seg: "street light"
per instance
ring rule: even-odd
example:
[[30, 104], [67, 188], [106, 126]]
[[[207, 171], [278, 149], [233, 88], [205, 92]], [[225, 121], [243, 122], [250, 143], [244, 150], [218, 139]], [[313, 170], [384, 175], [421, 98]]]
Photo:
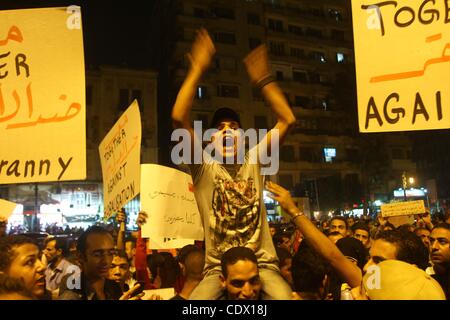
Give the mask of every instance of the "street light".
[[410, 185], [413, 185], [415, 181], [414, 177], [409, 177], [407, 180], [407, 178], [405, 170], [402, 174], [402, 184], [404, 195], [404, 201], [408, 201], [407, 200], [406, 190], [408, 186], [408, 181]]

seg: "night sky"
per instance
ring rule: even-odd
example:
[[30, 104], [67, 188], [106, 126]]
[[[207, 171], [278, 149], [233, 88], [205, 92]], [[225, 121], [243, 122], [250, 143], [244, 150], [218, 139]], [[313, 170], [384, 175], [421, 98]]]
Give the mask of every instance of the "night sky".
[[152, 18], [162, 1], [158, 4], [156, 0], [130, 0], [118, 2], [114, 1], [88, 0], [73, 0], [69, 1], [55, 0], [0, 0], [0, 10], [47, 7], [60, 7], [72, 5], [80, 5], [82, 14], [86, 66], [96, 66], [102, 64], [126, 66], [133, 68], [152, 68], [157, 69], [159, 61], [158, 38], [160, 28], [156, 19]]

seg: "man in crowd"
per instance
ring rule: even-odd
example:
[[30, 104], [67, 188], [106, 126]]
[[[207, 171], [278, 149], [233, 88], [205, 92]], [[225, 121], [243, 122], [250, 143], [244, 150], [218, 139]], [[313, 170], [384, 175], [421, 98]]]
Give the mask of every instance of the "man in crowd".
[[220, 278], [224, 292], [221, 299], [232, 300], [257, 300], [261, 298], [260, 293], [261, 293], [262, 285], [258, 269], [258, 262], [255, 253], [251, 249], [244, 247], [234, 247], [223, 253], [221, 262], [222, 274]]
[[441, 223], [434, 227], [432, 231], [430, 236], [431, 246], [431, 258], [435, 275], [433, 276], [439, 283], [443, 289], [446, 295], [447, 299], [450, 299], [450, 223]]
[[415, 229], [414, 232], [422, 241], [429, 251], [431, 252], [431, 248], [430, 237], [431, 231], [426, 228], [422, 227], [419, 227]]
[[82, 233], [77, 242], [77, 251], [79, 252], [82, 272], [79, 278], [72, 275], [66, 276], [61, 283], [59, 300], [106, 300], [129, 299], [137, 288], [136, 286], [123, 295], [119, 285], [114, 281], [107, 279], [109, 274], [113, 258], [116, 252], [113, 238], [107, 230], [98, 226], [92, 226]]
[[335, 216], [331, 219], [330, 224], [329, 232], [333, 232], [337, 231], [338, 232], [344, 237], [346, 237], [348, 232], [348, 227], [347, 222], [345, 218], [341, 216]]
[[0, 238], [0, 273], [22, 282], [25, 289], [38, 299], [51, 299], [47, 294], [45, 286], [45, 266], [40, 259], [40, 250], [36, 243], [31, 239], [24, 236], [13, 235]]
[[182, 276], [183, 280], [183, 285], [179, 293], [174, 297], [170, 300], [187, 300], [192, 292], [197, 286], [203, 278], [202, 274], [205, 260], [205, 255], [203, 250], [193, 245], [187, 250], [186, 254], [181, 255], [179, 260], [180, 272]]
[[370, 243], [371, 243], [369, 227], [364, 223], [360, 222], [355, 224], [354, 224], [352, 228], [353, 232], [353, 238], [354, 238], [362, 242], [362, 243], [366, 249], [370, 249]]
[[[191, 124], [190, 113], [199, 81], [213, 59], [215, 48], [207, 31], [202, 29], [198, 33], [188, 57], [190, 61], [190, 68], [178, 94], [172, 113], [172, 120], [175, 128], [185, 129], [190, 138], [191, 148], [190, 168], [195, 188], [195, 195], [204, 226], [206, 254], [205, 277], [191, 295], [191, 299], [217, 299], [220, 294], [220, 262], [222, 254], [231, 247], [245, 246], [255, 251], [257, 257], [261, 280], [264, 284], [264, 294], [269, 299], [291, 299], [291, 289], [281, 276], [277, 264], [277, 259], [273, 243], [271, 238], [262, 196], [263, 182], [259, 160], [261, 155], [268, 155], [286, 135], [295, 122], [295, 118], [282, 91], [271, 76], [266, 46], [261, 46], [253, 50], [244, 60], [251, 81], [262, 93], [276, 117], [276, 125], [257, 146], [250, 146], [250, 152], [245, 152], [239, 114], [230, 108], [220, 108], [214, 113], [210, 127], [216, 129], [211, 138], [215, 153], [214, 157], [201, 149], [202, 133], [196, 133]], [[202, 155], [202, 164], [192, 164], [195, 154]]]
[[50, 237], [45, 240], [44, 245], [44, 249], [43, 251], [46, 258], [48, 264], [45, 272], [46, 280], [46, 286], [47, 290], [51, 291], [53, 297], [57, 297], [61, 281], [66, 275], [71, 274], [79, 274], [80, 271], [78, 267], [74, 265], [69, 262], [64, 258], [64, 254], [66, 249], [65, 239], [52, 237]]
[[127, 255], [122, 251], [118, 251], [114, 256], [111, 265], [108, 278], [109, 279], [116, 282], [120, 287], [122, 292], [124, 293], [134, 286], [135, 282], [131, 277], [130, 268], [130, 264]]

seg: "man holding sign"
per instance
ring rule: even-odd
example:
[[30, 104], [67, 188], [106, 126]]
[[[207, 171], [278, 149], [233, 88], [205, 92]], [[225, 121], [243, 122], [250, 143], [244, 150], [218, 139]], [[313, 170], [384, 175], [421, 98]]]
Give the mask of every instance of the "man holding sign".
[[[192, 128], [189, 116], [198, 83], [209, 65], [215, 52], [215, 48], [206, 30], [202, 29], [198, 33], [197, 37], [188, 56], [191, 64], [190, 69], [177, 97], [172, 113], [174, 126], [187, 132], [191, 149], [190, 168], [194, 184], [195, 195], [204, 226], [206, 251], [205, 276], [203, 280], [190, 296], [191, 299], [217, 299], [221, 293], [220, 277], [221, 273], [220, 261], [223, 253], [233, 247], [244, 246], [253, 250], [256, 255], [265, 298], [270, 299], [291, 299], [291, 289], [279, 274], [276, 254], [270, 234], [262, 197], [263, 181], [261, 174], [260, 162], [262, 153], [267, 154], [279, 145], [278, 137], [282, 140], [295, 122], [295, 118], [282, 92], [270, 74], [266, 48], [262, 45], [253, 51], [243, 60], [253, 84], [262, 91], [263, 95], [270, 105], [277, 118], [276, 126], [270, 131], [260, 143], [249, 146], [249, 151], [243, 156], [245, 148], [242, 143], [243, 138], [239, 116], [233, 109], [221, 108], [215, 112], [209, 132], [213, 131], [211, 144], [202, 150], [201, 146], [202, 132]], [[207, 153], [208, 147], [216, 152], [214, 157]], [[242, 156], [241, 163], [238, 156]]]

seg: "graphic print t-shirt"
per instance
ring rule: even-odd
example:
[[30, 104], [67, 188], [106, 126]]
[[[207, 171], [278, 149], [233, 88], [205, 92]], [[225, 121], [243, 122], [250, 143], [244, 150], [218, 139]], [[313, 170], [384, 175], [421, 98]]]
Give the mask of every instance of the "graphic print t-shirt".
[[251, 248], [255, 253], [258, 259], [259, 266], [268, 267], [278, 271], [276, 254], [270, 234], [264, 205], [262, 197], [263, 179], [260, 173], [259, 164], [251, 164], [247, 153], [243, 165], [231, 165], [221, 164], [206, 156], [203, 164], [190, 166], [192, 176], [195, 188], [195, 196], [202, 219], [205, 232], [206, 262], [206, 271], [213, 268], [220, 269], [220, 260], [223, 253], [232, 247], [243, 246]]

